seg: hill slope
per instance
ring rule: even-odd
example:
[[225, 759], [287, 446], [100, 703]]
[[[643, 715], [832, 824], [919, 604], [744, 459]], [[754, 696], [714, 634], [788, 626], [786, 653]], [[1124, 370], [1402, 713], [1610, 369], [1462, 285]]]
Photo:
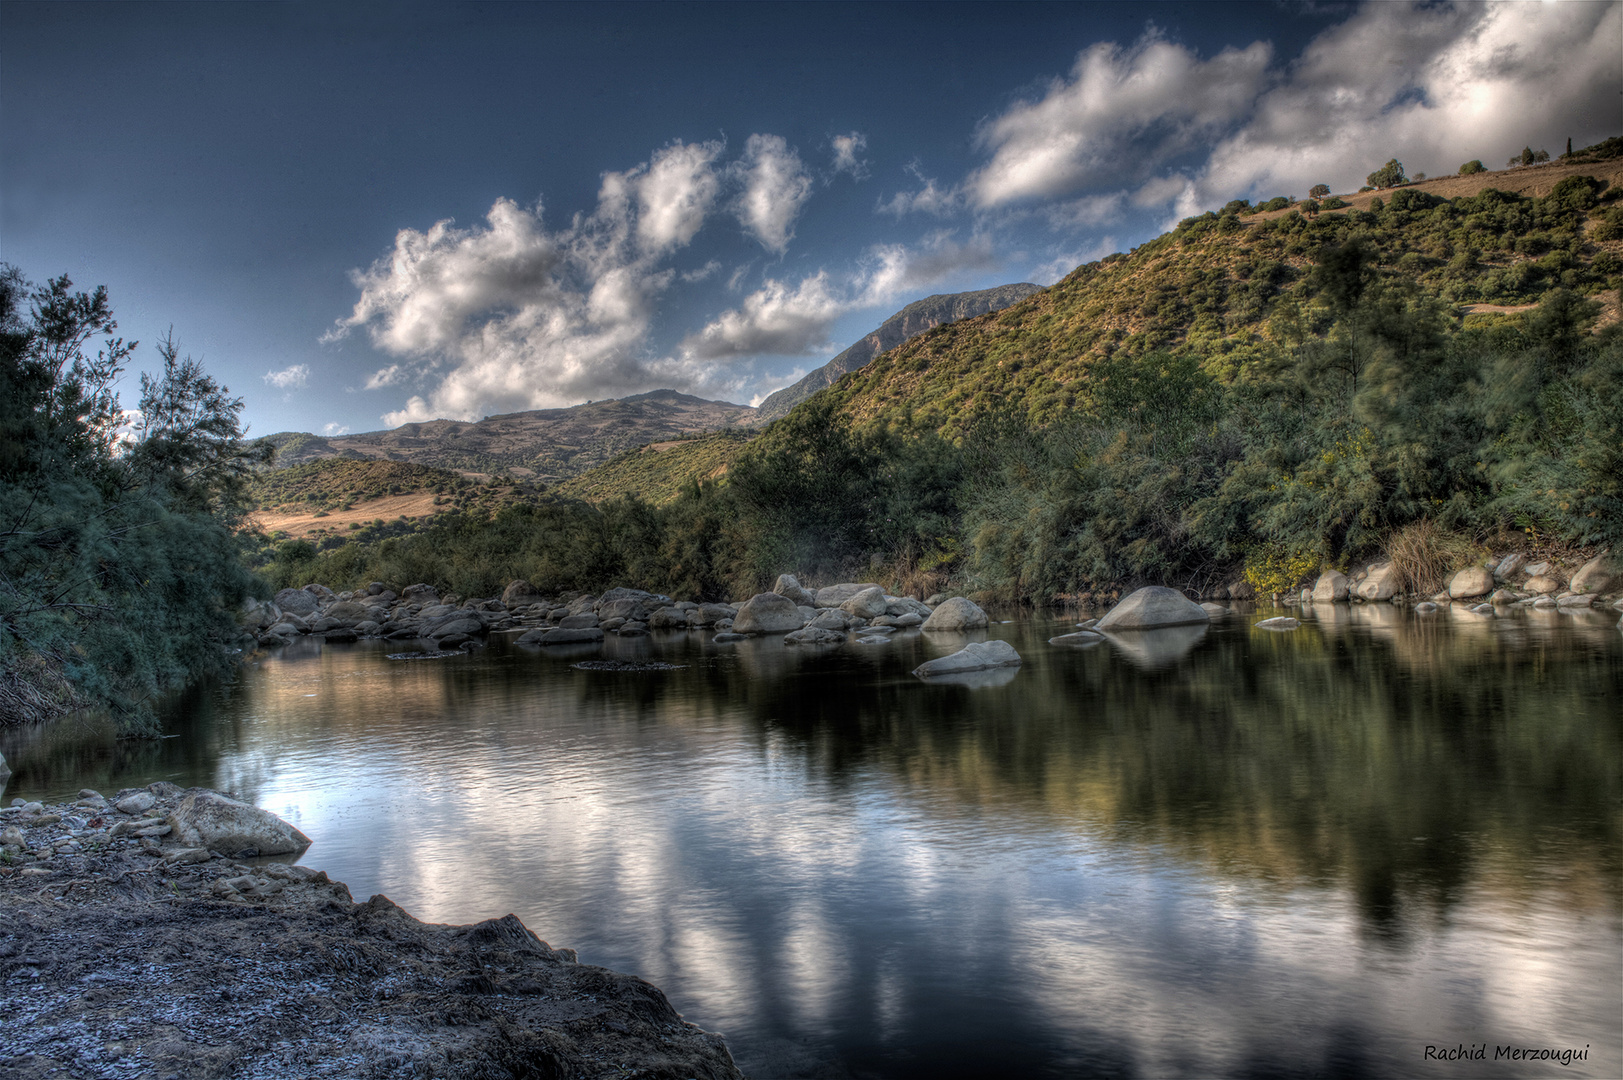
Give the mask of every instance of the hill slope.
[[657, 505], [673, 500], [692, 483], [719, 479], [726, 475], [732, 463], [750, 442], [750, 434], [724, 430], [694, 438], [654, 443], [630, 451], [563, 482], [555, 490], [556, 495], [597, 503], [629, 495]]
[[1019, 283], [966, 293], [933, 295], [908, 305], [885, 321], [881, 326], [796, 383], [768, 396], [758, 408], [758, 422], [766, 422], [784, 415], [797, 404], [847, 374], [864, 366], [879, 354], [940, 325], [1003, 309], [1042, 289], [1037, 284]]
[[1190, 347], [1213, 374], [1228, 379], [1306, 326], [1311, 256], [1324, 245], [1358, 239], [1376, 251], [1379, 270], [1411, 279], [1424, 291], [1466, 310], [1471, 305], [1519, 306], [1534, 303], [1549, 289], [1560, 285], [1600, 298], [1619, 285], [1623, 259], [1623, 159], [1482, 173], [1436, 181], [1438, 188], [1473, 191], [1447, 198], [1428, 192], [1432, 182], [1350, 197], [1351, 207], [1306, 217], [1298, 210], [1261, 214], [1238, 211], [1194, 217], [1135, 250], [1086, 265], [1055, 285], [1002, 311], [936, 328], [882, 355], [826, 391], [855, 420], [954, 432], [989, 410], [1011, 410], [1040, 426], [1062, 417], [1086, 395], [1089, 368], [1103, 358]]
[[288, 466], [325, 458], [388, 460], [474, 473], [505, 472], [550, 483], [576, 475], [621, 453], [649, 443], [673, 439], [685, 434], [751, 424], [757, 411], [747, 406], [706, 400], [669, 390], [659, 390], [631, 397], [590, 403], [565, 409], [540, 410], [492, 416], [476, 422], [441, 420], [410, 424], [392, 430], [324, 438], [305, 433], [281, 433], [268, 438], [279, 447], [277, 466]]

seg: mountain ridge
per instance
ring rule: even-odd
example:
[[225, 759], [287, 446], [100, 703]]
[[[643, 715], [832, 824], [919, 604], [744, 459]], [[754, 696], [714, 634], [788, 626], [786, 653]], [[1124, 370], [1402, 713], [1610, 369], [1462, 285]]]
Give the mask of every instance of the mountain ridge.
[[1029, 283], [1013, 283], [982, 290], [953, 294], [936, 294], [908, 304], [873, 331], [797, 382], [768, 396], [757, 406], [759, 422], [768, 422], [786, 414], [797, 404], [851, 372], [860, 369], [881, 353], [940, 325], [1003, 309], [1041, 290], [1041, 286]]

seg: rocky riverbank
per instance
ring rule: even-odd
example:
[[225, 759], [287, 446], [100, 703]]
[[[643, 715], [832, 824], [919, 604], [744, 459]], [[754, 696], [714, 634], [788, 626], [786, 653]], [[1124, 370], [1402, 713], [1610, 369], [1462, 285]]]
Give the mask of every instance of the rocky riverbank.
[[[773, 591], [730, 603], [701, 603], [630, 588], [613, 588], [601, 594], [569, 593], [548, 597], [523, 580], [513, 581], [500, 597], [465, 599], [453, 594], [441, 595], [429, 584], [415, 584], [397, 592], [378, 581], [361, 590], [337, 593], [320, 584], [280, 590], [269, 602], [250, 605], [243, 618], [261, 646], [273, 649], [305, 635], [332, 642], [350, 642], [363, 638], [427, 641], [439, 650], [477, 648], [490, 633], [521, 629], [520, 645], [571, 645], [601, 641], [606, 634], [635, 638], [652, 630], [687, 629], [737, 636], [782, 633], [789, 644], [827, 644], [827, 632], [892, 632], [913, 627], [956, 630], [969, 628], [953, 613], [931, 620], [945, 596], [932, 597], [929, 602], [891, 595], [875, 583], [840, 583], [813, 591], [802, 587], [793, 575], [780, 575]], [[985, 613], [979, 613], [977, 626], [986, 626]]]
[[684, 1022], [657, 988], [636, 978], [578, 962], [573, 950], [550, 948], [512, 915], [466, 927], [422, 924], [380, 894], [361, 904], [322, 872], [264, 856], [302, 852], [310, 841], [282, 820], [214, 792], [159, 783], [107, 797], [89, 790], [71, 804], [14, 803], [0, 811], [0, 1037], [0, 1075], [22, 1078], [174, 1077], [701, 1078], [740, 1078], [722, 1038]]

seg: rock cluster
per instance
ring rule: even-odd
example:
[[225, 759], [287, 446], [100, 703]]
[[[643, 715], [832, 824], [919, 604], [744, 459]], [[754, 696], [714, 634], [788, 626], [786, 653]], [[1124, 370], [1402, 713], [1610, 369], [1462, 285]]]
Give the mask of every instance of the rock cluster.
[[788, 644], [836, 644], [856, 630], [860, 636], [912, 628], [966, 630], [987, 626], [987, 614], [968, 600], [953, 597], [938, 606], [890, 594], [874, 583], [840, 583], [813, 591], [801, 586], [792, 574], [778, 577], [774, 590], [734, 603], [698, 603], [631, 588], [613, 588], [598, 596], [572, 592], [549, 598], [525, 580], [511, 582], [500, 597], [464, 600], [454, 595], [442, 596], [429, 584], [412, 585], [397, 593], [379, 581], [354, 592], [335, 593], [320, 584], [280, 591], [269, 601], [248, 606], [244, 620], [264, 648], [286, 645], [302, 636], [347, 643], [364, 637], [427, 641], [437, 650], [477, 648], [491, 632], [522, 631], [517, 644], [542, 646], [602, 643], [608, 633], [630, 638], [656, 630], [714, 631], [718, 642], [765, 634], [784, 634]]
[[469, 926], [426, 926], [380, 895], [357, 905], [346, 887], [317, 870], [187, 845], [186, 829], [227, 822], [221, 845], [298, 832], [272, 815], [215, 792], [158, 783], [106, 797], [88, 790], [66, 805], [15, 804], [0, 811], [0, 945], [8, 978], [0, 982], [0, 1012], [7, 1017], [4, 1068], [14, 1076], [501, 1076], [572, 1077], [675, 1076], [730, 1080], [741, 1077], [722, 1039], [684, 1022], [658, 989], [640, 980], [579, 962], [573, 950], [550, 948], [512, 915]]
[[[1442, 591], [1418, 604], [1415, 610], [1436, 611], [1438, 606], [1465, 601], [1471, 610], [1517, 607], [1581, 608], [1615, 603], [1623, 589], [1623, 559], [1605, 551], [1567, 574], [1551, 561], [1529, 562], [1521, 552], [1488, 558], [1481, 563], [1455, 570]], [[1333, 569], [1323, 572], [1312, 586], [1284, 598], [1286, 604], [1327, 603], [1347, 600], [1403, 602], [1401, 573], [1389, 559], [1379, 559], [1346, 575]]]

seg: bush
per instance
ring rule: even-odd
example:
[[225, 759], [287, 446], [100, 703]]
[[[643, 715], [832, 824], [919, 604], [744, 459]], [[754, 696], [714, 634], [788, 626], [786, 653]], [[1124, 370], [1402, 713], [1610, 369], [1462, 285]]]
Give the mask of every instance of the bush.
[[1479, 159], [1474, 159], [1461, 165], [1458, 171], [1458, 175], [1470, 175], [1486, 171], [1485, 167]]
[[1313, 185], [1309, 192], [1310, 197], [1317, 198], [1321, 198], [1331, 195], [1331, 190], [1328, 185], [1322, 183]]
[[1408, 182], [1402, 163], [1393, 158], [1389, 160], [1385, 165], [1368, 175], [1365, 180], [1371, 189], [1378, 189], [1395, 187]]

